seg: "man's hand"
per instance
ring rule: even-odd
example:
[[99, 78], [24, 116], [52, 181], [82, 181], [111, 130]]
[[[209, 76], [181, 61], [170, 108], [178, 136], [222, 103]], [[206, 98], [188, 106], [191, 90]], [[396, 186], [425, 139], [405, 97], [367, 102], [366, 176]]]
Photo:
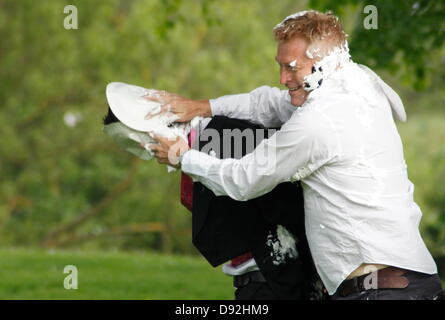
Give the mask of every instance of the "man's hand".
[[175, 122], [187, 122], [191, 120], [197, 116], [207, 117], [211, 117], [211, 112], [210, 105], [208, 100], [193, 100], [185, 98], [175, 94], [164, 91], [151, 90], [148, 95], [143, 97], [148, 100], [160, 103], [162, 105], [160, 113], [156, 114], [147, 114], [145, 119], [149, 119], [155, 116], [165, 113], [169, 112], [175, 114], [180, 118]]
[[179, 159], [180, 154], [181, 155], [190, 149], [187, 142], [183, 139], [181, 137], [177, 137], [174, 141], [167, 138], [162, 137], [151, 132], [148, 134], [159, 143], [157, 144], [148, 144], [143, 147], [149, 148], [153, 153], [157, 160], [161, 164], [166, 164], [180, 169]]

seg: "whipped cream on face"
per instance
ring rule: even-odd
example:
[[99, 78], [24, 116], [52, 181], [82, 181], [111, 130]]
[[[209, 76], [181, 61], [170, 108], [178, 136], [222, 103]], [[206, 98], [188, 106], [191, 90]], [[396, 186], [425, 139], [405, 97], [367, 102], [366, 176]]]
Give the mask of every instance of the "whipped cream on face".
[[[371, 70], [365, 66], [354, 63], [350, 57], [346, 41], [343, 46], [332, 49], [330, 53], [319, 61], [315, 63], [312, 70], [314, 72], [304, 78], [305, 90], [311, 92], [321, 86], [323, 82], [332, 78], [336, 83], [335, 85], [340, 88], [345, 92], [356, 97], [359, 102], [356, 109], [357, 117], [358, 121], [369, 131], [375, 121], [374, 108], [379, 108], [384, 104], [371, 88], [378, 87], [378, 89], [383, 91], [390, 104], [394, 119], [402, 121], [406, 121], [406, 113], [402, 102], [399, 96], [382, 80]], [[313, 97], [310, 93], [306, 102], [311, 100]], [[299, 172], [296, 176], [300, 176]]]
[[[315, 59], [319, 58], [320, 60], [315, 63], [312, 69], [312, 73], [304, 77], [304, 90], [310, 92], [320, 87], [324, 79], [328, 78], [338, 69], [350, 61], [349, 50], [347, 40], [340, 46], [335, 47], [326, 54], [325, 49], [311, 45], [306, 51], [306, 56], [311, 59]], [[288, 20], [292, 19], [296, 19], [305, 15], [311, 12], [317, 12], [313, 10], [303, 10], [305, 11], [300, 11], [288, 16], [275, 26], [273, 30], [283, 27]], [[294, 60], [288, 65], [293, 68], [296, 66], [296, 60]], [[323, 42], [324, 37], [318, 40]], [[289, 28], [293, 26], [290, 24]]]
[[[329, 53], [320, 60], [315, 63], [312, 68], [312, 73], [304, 77], [304, 90], [309, 91], [315, 90], [321, 86], [323, 81], [329, 78], [339, 69], [351, 61], [351, 57], [349, 53], [349, 49], [346, 40], [345, 43], [341, 46], [334, 47]], [[313, 54], [319, 54], [320, 50], [319, 48], [314, 48], [306, 50], [306, 54], [310, 54], [309, 58], [313, 58]]]
[[320, 48], [311, 48], [306, 50], [306, 56], [312, 59], [319, 57], [317, 58], [322, 58], [321, 52]]

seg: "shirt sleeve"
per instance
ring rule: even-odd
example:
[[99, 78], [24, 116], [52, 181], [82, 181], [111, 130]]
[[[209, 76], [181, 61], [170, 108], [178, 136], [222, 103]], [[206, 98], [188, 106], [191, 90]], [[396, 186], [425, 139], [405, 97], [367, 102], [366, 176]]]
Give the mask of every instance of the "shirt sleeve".
[[283, 125], [281, 129], [268, 139], [264, 139], [253, 152], [240, 159], [219, 159], [195, 150], [190, 150], [185, 153], [182, 160], [182, 170], [196, 180], [202, 183], [218, 196], [225, 195], [239, 201], [246, 201], [260, 196], [270, 191], [281, 182], [299, 180], [309, 175], [323, 165], [335, 159], [338, 153], [337, 139], [330, 125], [320, 114], [314, 113], [301, 114], [295, 113], [289, 121]]
[[287, 91], [267, 86], [263, 86], [254, 90], [249, 93], [223, 96], [218, 98], [209, 100], [211, 109], [212, 115], [220, 115], [239, 119], [248, 120], [254, 123], [262, 125], [265, 127], [279, 127], [289, 119], [296, 108], [290, 102], [290, 97]]

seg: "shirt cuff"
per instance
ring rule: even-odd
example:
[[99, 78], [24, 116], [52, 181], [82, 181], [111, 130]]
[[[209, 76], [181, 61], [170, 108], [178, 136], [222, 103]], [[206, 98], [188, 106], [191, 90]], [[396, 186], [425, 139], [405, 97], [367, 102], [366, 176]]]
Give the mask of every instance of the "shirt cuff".
[[211, 166], [221, 161], [220, 159], [211, 156], [206, 153], [191, 149], [183, 153], [181, 165], [181, 170], [185, 173], [191, 176], [195, 179], [202, 180], [197, 177], [206, 177]]

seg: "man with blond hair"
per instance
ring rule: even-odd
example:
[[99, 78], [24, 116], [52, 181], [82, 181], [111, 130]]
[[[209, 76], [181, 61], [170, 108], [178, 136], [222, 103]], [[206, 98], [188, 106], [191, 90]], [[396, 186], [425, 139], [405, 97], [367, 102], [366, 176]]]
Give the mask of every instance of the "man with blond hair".
[[303, 11], [288, 17], [273, 29], [278, 44], [276, 60], [280, 67], [280, 83], [289, 89], [285, 90], [263, 86], [246, 94], [232, 95], [209, 100], [195, 101], [168, 93], [157, 100], [164, 104], [162, 112], [172, 112], [179, 116], [179, 121], [187, 121], [198, 115], [208, 117], [219, 115], [249, 120], [267, 127], [281, 126], [281, 130], [259, 144], [253, 152], [239, 159], [217, 159], [199, 151], [190, 149], [180, 138], [173, 142], [158, 136], [159, 144], [150, 146], [160, 163], [174, 164], [218, 195], [227, 195], [234, 199], [243, 201], [258, 197], [272, 190], [277, 184], [288, 181], [301, 181], [304, 190], [305, 224], [310, 249], [318, 272], [329, 293], [335, 299], [433, 299], [442, 291], [436, 265], [421, 237], [418, 228], [422, 212], [413, 199], [414, 186], [408, 179], [402, 144], [393, 119], [405, 121], [406, 117], [402, 102], [396, 93], [371, 70], [351, 61], [346, 36], [337, 17], [314, 11]]

